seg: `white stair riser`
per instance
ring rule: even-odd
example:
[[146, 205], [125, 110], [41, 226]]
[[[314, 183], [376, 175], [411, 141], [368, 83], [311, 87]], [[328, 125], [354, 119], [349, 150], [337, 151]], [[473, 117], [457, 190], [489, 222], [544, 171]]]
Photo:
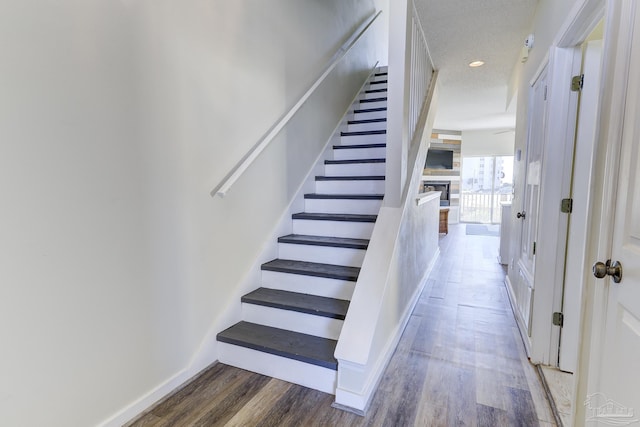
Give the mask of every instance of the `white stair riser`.
[[[370, 81], [375, 82], [380, 81], [384, 81], [388, 80], [388, 75], [382, 75], [378, 76], [374, 75], [370, 80]], [[380, 73], [375, 73], [378, 74]]]
[[368, 109], [379, 108], [383, 108], [387, 107], [387, 101], [385, 100], [386, 101], [366, 102], [361, 102], [357, 105], [359, 105], [358, 109]]
[[335, 149], [334, 148], [333, 153], [334, 160], [355, 160], [377, 158], [386, 158], [386, 147], [377, 147], [373, 148]]
[[305, 211], [312, 213], [338, 213], [361, 214], [378, 214], [383, 200], [378, 200], [326, 199], [305, 199]]
[[325, 236], [352, 238], [370, 239], [373, 229], [374, 223], [364, 222], [338, 221], [308, 220], [295, 219], [293, 222], [293, 234], [299, 234]]
[[218, 341], [218, 360], [223, 363], [238, 367], [247, 370], [269, 376], [317, 390], [330, 394], [334, 394], [337, 380], [337, 371], [287, 358], [282, 357]]
[[261, 283], [264, 288], [283, 290], [293, 292], [311, 294], [326, 297], [346, 300], [350, 300], [355, 287], [355, 282], [351, 281], [293, 274], [263, 270], [261, 274], [262, 278]]
[[387, 73], [388, 71], [388, 66], [381, 66], [377, 68], [374, 74]]
[[387, 117], [387, 113], [386, 109], [381, 111], [365, 112], [358, 113], [354, 113], [353, 116], [353, 120], [365, 120], [382, 118], [386, 118]]
[[341, 145], [345, 146], [352, 145], [371, 144], [382, 143], [386, 143], [386, 134], [374, 134], [372, 135], [361, 135], [341, 136], [340, 141]]
[[364, 181], [360, 180], [354, 180], [352, 181], [316, 181], [316, 192], [320, 194], [383, 194], [385, 190], [385, 180], [368, 180]]
[[[373, 99], [377, 98], [386, 97], [388, 93], [385, 91], [381, 92], [372, 92], [366, 93], [368, 92], [362, 92], [360, 96], [360, 99]], [[380, 88], [376, 89], [367, 89], [370, 90], [376, 90], [381, 89], [383, 88]]]
[[[388, 89], [388, 83], [384, 83], [372, 84], [371, 83], [364, 89], [367, 90], [373, 90], [384, 89]], [[388, 76], [382, 76], [378, 81], [386, 80], [386, 77]]]
[[351, 124], [347, 125], [347, 132], [375, 131], [386, 130], [386, 122], [372, 122], [374, 123]]
[[279, 243], [279, 258], [284, 259], [329, 264], [357, 267], [361, 267], [364, 257], [366, 251], [358, 249], [309, 245]]
[[386, 164], [383, 162], [377, 162], [375, 163], [361, 163], [339, 164], [331, 164], [325, 165], [325, 176], [370, 176], [374, 175], [381, 176], [385, 175]]
[[343, 320], [336, 319], [293, 311], [257, 305], [249, 303], [242, 303], [242, 317], [245, 321], [306, 334], [337, 340], [343, 325]]

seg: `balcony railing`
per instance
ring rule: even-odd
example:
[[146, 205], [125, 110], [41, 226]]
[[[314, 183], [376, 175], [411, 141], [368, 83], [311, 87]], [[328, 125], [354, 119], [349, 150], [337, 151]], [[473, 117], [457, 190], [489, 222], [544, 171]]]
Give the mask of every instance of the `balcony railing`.
[[510, 202], [512, 199], [512, 194], [489, 193], [463, 192], [460, 197], [460, 222], [485, 223], [491, 223], [495, 224], [501, 222], [501, 202]]

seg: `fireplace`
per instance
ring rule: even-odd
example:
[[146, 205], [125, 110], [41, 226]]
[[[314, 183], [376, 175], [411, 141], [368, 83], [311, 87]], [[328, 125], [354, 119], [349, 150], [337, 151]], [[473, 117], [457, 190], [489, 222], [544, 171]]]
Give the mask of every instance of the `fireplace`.
[[450, 206], [450, 181], [423, 181], [423, 192], [434, 191], [441, 191], [440, 202], [440, 206]]

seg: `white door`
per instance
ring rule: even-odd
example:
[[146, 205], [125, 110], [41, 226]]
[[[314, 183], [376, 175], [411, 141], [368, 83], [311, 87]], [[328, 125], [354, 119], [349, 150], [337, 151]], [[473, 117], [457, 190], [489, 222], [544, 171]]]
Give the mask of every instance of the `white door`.
[[531, 308], [534, 295], [533, 284], [539, 207], [542, 161], [546, 124], [547, 88], [547, 69], [545, 68], [532, 86], [531, 91], [531, 101], [528, 136], [525, 155], [526, 169], [524, 180], [524, 190], [521, 209], [514, 214], [521, 220], [520, 235], [520, 248], [518, 252], [518, 279], [515, 291], [518, 305], [529, 332], [531, 335]]
[[[596, 346], [602, 346], [602, 355], [589, 362], [591, 366], [581, 372], [589, 372], [597, 378], [590, 378], [585, 403], [585, 425], [640, 425], [640, 170], [640, 15], [636, 0], [625, 0], [617, 3], [623, 6], [620, 12], [621, 32], [619, 53], [629, 54], [627, 90], [614, 91], [613, 103], [626, 99], [622, 124], [620, 160], [618, 170], [617, 193], [615, 199], [615, 214], [613, 218], [613, 237], [610, 257], [612, 261], [619, 261], [622, 265], [622, 281], [616, 284], [609, 276], [596, 282], [596, 286], [602, 289], [606, 306], [602, 334], [594, 333], [592, 339]], [[614, 71], [616, 80], [625, 79], [626, 66], [623, 64]], [[626, 43], [630, 37], [631, 43], [630, 51]]]
[[591, 274], [582, 267], [588, 261], [586, 248], [588, 244], [587, 239], [590, 201], [592, 190], [592, 175], [596, 141], [596, 127], [599, 101], [600, 75], [602, 52], [602, 40], [587, 42], [584, 48], [582, 71], [584, 78], [584, 86], [580, 96], [571, 190], [571, 197], [573, 201], [573, 208], [569, 224], [562, 307], [564, 320], [560, 338], [559, 355], [559, 368], [564, 371], [573, 373], [577, 368], [578, 352], [579, 348], [582, 289], [586, 274]]

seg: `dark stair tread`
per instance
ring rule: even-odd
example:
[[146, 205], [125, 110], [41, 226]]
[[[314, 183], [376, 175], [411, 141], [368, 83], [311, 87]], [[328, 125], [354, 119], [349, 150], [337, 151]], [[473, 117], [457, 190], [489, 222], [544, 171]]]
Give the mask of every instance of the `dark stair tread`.
[[377, 98], [371, 98], [367, 99], [367, 98], [358, 100], [361, 103], [370, 103], [387, 101], [387, 97], [379, 97]]
[[387, 133], [386, 129], [383, 129], [379, 130], [357, 131], [353, 131], [341, 132], [341, 136], [356, 136], [377, 135], [383, 135]]
[[386, 147], [386, 143], [374, 143], [372, 144], [364, 144], [342, 145], [335, 145], [334, 144], [333, 149], [354, 149], [375, 148], [382, 148]]
[[242, 321], [221, 332], [217, 336], [218, 341], [236, 345], [271, 354], [288, 358], [334, 370], [337, 370], [337, 361], [334, 356], [337, 341], [319, 337], [271, 327]]
[[385, 194], [327, 194], [309, 193], [304, 195], [304, 199], [331, 199], [354, 200], [383, 200]]
[[261, 270], [310, 276], [351, 281], [356, 281], [361, 268], [355, 267], [345, 266], [330, 264], [326, 264], [303, 261], [280, 259], [275, 259], [262, 265]]
[[304, 235], [296, 234], [291, 234], [277, 238], [279, 243], [298, 244], [304, 245], [332, 247], [356, 249], [366, 250], [370, 241], [366, 239], [347, 238], [324, 236]]
[[324, 164], [328, 165], [351, 164], [374, 163], [386, 163], [386, 159], [382, 158], [377, 158], [375, 159], [359, 159], [337, 160], [325, 160]]
[[351, 222], [370, 222], [372, 223], [376, 221], [377, 215], [355, 214], [343, 214], [321, 213], [312, 213], [302, 212], [291, 215], [293, 219], [320, 220], [338, 221]]
[[386, 124], [387, 119], [385, 118], [376, 118], [378, 119], [373, 119], [355, 120], [351, 120], [347, 122], [350, 125], [360, 124], [377, 123], [385, 122]]
[[315, 179], [317, 181], [376, 181], [385, 180], [385, 175], [377, 175], [375, 176], [316, 176]]
[[261, 287], [252, 292], [243, 296], [241, 302], [246, 303], [315, 315], [323, 317], [344, 320], [349, 306], [349, 301], [281, 290], [265, 288]]
[[388, 90], [387, 88], [384, 88], [380, 89], [373, 89], [365, 90], [365, 93], [381, 93], [388, 92]]
[[388, 72], [382, 72], [378, 73], [375, 73], [374, 76], [383, 76], [388, 75]]
[[377, 81], [371, 81], [370, 83], [371, 85], [376, 84], [387, 84], [388, 82], [388, 80], [381, 80]]
[[379, 108], [362, 109], [358, 109], [354, 110], [354, 113], [363, 113], [374, 112], [387, 111], [387, 107], [377, 107]]

